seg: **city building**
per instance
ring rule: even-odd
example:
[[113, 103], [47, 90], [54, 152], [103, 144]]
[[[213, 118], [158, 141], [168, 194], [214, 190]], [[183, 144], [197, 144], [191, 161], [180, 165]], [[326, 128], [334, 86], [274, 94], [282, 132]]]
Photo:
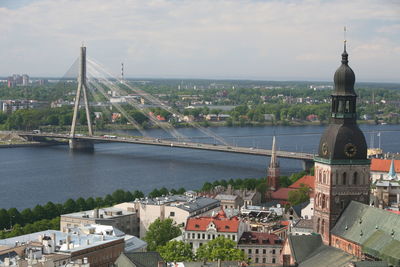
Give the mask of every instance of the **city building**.
[[215, 199], [220, 201], [220, 204], [223, 209], [239, 209], [243, 206], [244, 202], [242, 198], [241, 197], [237, 195], [227, 194], [217, 194], [219, 195], [215, 196]]
[[[49, 266], [64, 266], [72, 261], [77, 262], [79, 261], [86, 262], [93, 266], [107, 267], [114, 263], [124, 249], [124, 238], [116, 237], [108, 235], [103, 235], [89, 234], [85, 235], [72, 233], [66, 233], [54, 230], [47, 230], [26, 235], [0, 240], [0, 255], [14, 255], [13, 259], [33, 259], [46, 261]], [[8, 261], [14, 261], [10, 259]]]
[[277, 235], [267, 233], [253, 232], [244, 232], [240, 238], [238, 244], [238, 248], [245, 252], [248, 257], [248, 260], [257, 265], [261, 263], [266, 264], [269, 266], [280, 266], [280, 254], [282, 250], [283, 242]]
[[368, 204], [369, 203], [370, 177], [370, 162], [367, 158], [367, 146], [364, 135], [357, 125], [356, 101], [357, 96], [354, 90], [355, 77], [354, 73], [348, 64], [348, 56], [345, 42], [341, 65], [336, 71], [334, 77], [334, 90], [331, 96], [332, 105], [331, 110], [330, 123], [321, 137], [318, 151], [318, 155], [314, 158], [315, 162], [315, 176], [314, 231], [320, 234], [324, 243], [329, 245], [330, 241], [330, 232], [337, 221], [340, 215], [347, 205], [353, 200]]
[[[316, 267], [351, 266], [350, 264], [358, 259], [355, 257], [339, 249], [328, 246], [323, 243], [321, 235], [288, 235], [283, 247], [281, 255], [281, 261], [284, 267], [294, 266], [303, 267], [315, 266]], [[374, 265], [363, 265], [366, 266], [376, 266]]]
[[96, 209], [92, 210], [84, 211], [61, 215], [60, 220], [60, 230], [63, 232], [67, 232], [69, 228], [74, 227], [84, 226], [90, 224], [108, 225], [116, 228], [127, 234], [132, 235], [139, 236], [139, 227], [138, 218], [136, 212], [113, 207], [108, 208]]
[[331, 232], [331, 245], [359, 258], [371, 261], [386, 261], [389, 265], [400, 266], [400, 255], [399, 251], [400, 245], [400, 215], [384, 210], [373, 207], [356, 201], [352, 201], [343, 212]]
[[223, 236], [237, 243], [243, 232], [247, 231], [247, 225], [241, 221], [237, 216], [227, 217], [224, 211], [221, 210], [216, 214], [212, 216], [199, 216], [188, 218], [187, 221], [186, 226], [183, 232], [183, 241], [191, 245], [194, 252], [201, 246], [206, 244], [207, 242], [216, 238], [220, 236]]
[[295, 235], [309, 235], [313, 233], [313, 220], [311, 219], [298, 219], [300, 220], [293, 221], [289, 228], [288, 234]]
[[187, 218], [200, 215], [213, 210], [220, 210], [220, 201], [214, 199], [203, 197], [197, 197], [190, 194], [185, 195], [172, 195], [163, 197], [138, 199], [132, 202], [127, 202], [116, 205], [113, 207], [129, 211], [136, 211], [139, 220], [140, 228], [139, 236], [140, 238], [144, 237], [148, 229], [149, 225], [157, 219], [162, 219], [170, 218], [178, 225], [185, 228]]
[[371, 202], [375, 207], [392, 209], [398, 211], [400, 208], [400, 178], [397, 174], [395, 170], [395, 161], [392, 159], [388, 173], [384, 175], [380, 174], [379, 179], [374, 181], [372, 185], [371, 194], [372, 192], [372, 198]]
[[18, 110], [23, 109], [31, 109], [38, 108], [43, 104], [35, 100], [2, 100], [0, 101], [2, 110], [5, 113], [12, 113]]
[[400, 160], [390, 159], [380, 159], [375, 158], [371, 159], [370, 171], [371, 177], [371, 182], [373, 183], [377, 181], [378, 180], [385, 180], [385, 179], [393, 165], [394, 173], [399, 173], [399, 177], [400, 175]]

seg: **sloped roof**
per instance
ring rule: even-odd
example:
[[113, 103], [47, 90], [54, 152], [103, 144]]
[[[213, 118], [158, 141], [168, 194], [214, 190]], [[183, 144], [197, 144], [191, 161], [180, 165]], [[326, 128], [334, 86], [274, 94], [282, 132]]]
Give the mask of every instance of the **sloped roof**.
[[360, 203], [352, 200], [342, 214], [331, 232], [332, 234], [343, 238], [358, 244], [362, 246], [363, 251], [384, 259], [390, 263], [396, 265], [396, 264], [400, 265], [400, 250], [391, 248], [394, 246], [400, 247], [400, 215]]
[[300, 263], [304, 261], [317, 249], [322, 245], [322, 239], [320, 235], [288, 235], [288, 240], [295, 262]]
[[310, 203], [310, 201], [308, 200], [304, 202], [296, 205], [292, 207], [292, 208], [296, 214], [297, 216], [301, 217], [301, 210], [308, 206]]
[[227, 218], [224, 212], [220, 211], [216, 216], [210, 217], [212, 216], [196, 217], [188, 218], [187, 223], [185, 229], [187, 231], [206, 231], [208, 227], [211, 222], [215, 225], [217, 232], [226, 232], [237, 233], [239, 226], [239, 219], [235, 216], [231, 218]]
[[289, 188], [293, 188], [297, 189], [300, 188], [302, 184], [303, 184], [313, 189], [315, 188], [315, 176], [311, 176], [307, 175], [302, 177], [301, 178], [291, 185], [290, 184]]
[[[160, 262], [164, 262], [163, 258], [162, 258], [158, 252], [133, 252], [129, 253], [123, 253], [128, 259], [138, 267], [150, 267], [159, 266], [158, 263]], [[165, 264], [162, 266], [166, 266]]]
[[298, 190], [294, 188], [279, 188], [278, 190], [271, 193], [271, 197], [272, 199], [283, 200], [288, 200], [288, 193], [291, 191]]
[[[381, 172], [389, 172], [390, 166], [392, 160], [390, 159], [375, 159], [375, 158], [371, 160], [370, 170], [372, 171]], [[394, 160], [395, 170], [396, 173], [400, 173], [400, 160]]]
[[312, 266], [325, 267], [347, 267], [351, 261], [356, 259], [353, 255], [348, 254], [343, 251], [336, 248], [324, 245], [322, 245], [317, 249], [304, 261], [299, 264], [299, 267], [308, 267]]

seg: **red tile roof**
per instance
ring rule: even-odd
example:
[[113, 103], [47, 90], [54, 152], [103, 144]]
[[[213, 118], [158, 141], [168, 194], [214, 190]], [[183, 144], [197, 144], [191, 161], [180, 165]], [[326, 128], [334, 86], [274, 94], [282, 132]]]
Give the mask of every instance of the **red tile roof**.
[[307, 176], [304, 176], [288, 187], [291, 188], [295, 188], [297, 189], [301, 187], [301, 184], [303, 184], [313, 189], [315, 188], [315, 176], [311, 176], [305, 175]]
[[273, 234], [258, 232], [244, 232], [239, 240], [239, 245], [242, 244], [250, 245], [253, 244], [258, 246], [261, 245], [273, 245], [280, 244], [284, 243], [282, 241], [277, 235]]
[[398, 214], [400, 215], [400, 211], [390, 210], [386, 210], [393, 213]]
[[227, 218], [224, 212], [225, 211], [220, 211], [218, 214], [213, 217], [195, 217], [189, 218], [187, 219], [187, 223], [185, 229], [187, 231], [206, 231], [211, 222], [213, 222], [216, 227], [218, 233], [219, 232], [226, 232], [237, 233], [239, 228], [239, 220], [236, 216], [231, 218]]
[[[372, 159], [371, 162], [370, 169], [371, 171], [382, 172], [389, 172], [389, 170], [391, 163], [391, 159]], [[400, 173], [400, 160], [394, 160], [395, 170], [396, 173]]]
[[271, 197], [272, 199], [281, 200], [288, 200], [288, 193], [291, 191], [297, 190], [294, 188], [279, 188], [278, 190], [271, 193]]

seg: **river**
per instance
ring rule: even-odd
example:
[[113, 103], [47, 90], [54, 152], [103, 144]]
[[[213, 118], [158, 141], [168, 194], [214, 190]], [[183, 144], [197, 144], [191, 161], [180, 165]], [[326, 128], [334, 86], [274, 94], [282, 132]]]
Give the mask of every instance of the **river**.
[[[96, 144], [94, 153], [71, 153], [67, 146], [7, 148], [0, 149], [0, 208], [16, 207], [22, 209], [51, 201], [55, 203], [60, 203], [70, 198], [104, 196], [118, 189], [131, 190], [140, 190], [147, 193], [156, 188], [166, 187], [170, 189], [183, 187], [187, 189], [198, 189], [207, 181], [212, 181], [220, 179], [259, 177], [265, 177], [269, 158], [266, 157], [164, 147], [110, 143], [112, 144]], [[251, 147], [270, 148], [273, 134], [277, 136], [277, 148], [283, 150], [294, 151], [315, 152], [325, 126], [266, 126], [264, 127], [218, 127], [210, 129], [234, 145]], [[395, 152], [400, 151], [400, 125], [360, 125], [370, 146], [372, 132], [375, 131], [375, 147], [378, 146], [377, 132], [381, 131], [381, 145], [385, 152]], [[280, 159], [281, 173], [288, 174], [301, 170], [301, 162], [296, 160], [290, 160]], [[183, 128], [177, 130], [195, 141], [214, 142], [209, 139], [203, 139], [204, 135], [194, 128]], [[161, 129], [153, 129], [148, 131], [149, 135], [162, 138], [166, 136]], [[135, 134], [134, 130], [125, 132]]]

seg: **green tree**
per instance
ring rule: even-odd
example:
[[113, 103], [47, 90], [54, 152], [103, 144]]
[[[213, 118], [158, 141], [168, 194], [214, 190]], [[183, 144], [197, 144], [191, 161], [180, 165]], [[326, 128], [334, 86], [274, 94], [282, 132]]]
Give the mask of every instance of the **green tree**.
[[114, 203], [121, 203], [125, 201], [125, 192], [123, 190], [119, 189], [117, 190], [112, 193], [112, 197], [114, 201]]
[[133, 196], [135, 200], [136, 199], [144, 198], [144, 196], [145, 196], [143, 192], [136, 190], [133, 192]]
[[7, 210], [3, 209], [0, 209], [0, 229], [8, 229], [10, 226], [10, 220]]
[[190, 246], [190, 245], [181, 241], [177, 241], [173, 240], [168, 242], [164, 246], [160, 246], [157, 250], [160, 254], [163, 259], [168, 262], [174, 262], [193, 261], [194, 259], [194, 255]]
[[87, 208], [91, 210], [92, 209], [96, 208], [97, 204], [96, 206], [96, 201], [92, 198], [94, 197], [90, 197], [86, 199], [86, 202]]
[[72, 213], [77, 211], [78, 209], [78, 207], [76, 203], [73, 199], [68, 199], [63, 205], [63, 213]]
[[310, 188], [307, 186], [303, 184], [301, 184], [299, 189], [292, 191], [291, 190], [288, 194], [288, 200], [292, 206], [302, 203], [308, 200], [309, 200], [309, 196]]
[[84, 211], [88, 209], [86, 202], [84, 198], [81, 197], [76, 200], [76, 204], [78, 208], [79, 211]]
[[20, 213], [16, 208], [11, 208], [7, 211], [9, 216], [11, 225], [18, 224], [23, 224], [23, 218]]
[[150, 224], [149, 228], [144, 238], [144, 239], [148, 244], [147, 251], [156, 251], [158, 247], [163, 246], [169, 241], [174, 238], [180, 235], [181, 231], [178, 226], [176, 226], [172, 219], [160, 220], [158, 217], [154, 222]]
[[222, 236], [210, 241], [206, 244], [198, 248], [196, 255], [197, 260], [206, 260], [215, 261], [219, 260], [232, 261], [237, 261], [246, 260], [246, 254], [241, 250], [236, 248], [236, 243], [233, 241]]
[[27, 208], [21, 211], [21, 213], [22, 219], [23, 217], [24, 224], [28, 224], [33, 222], [35, 218], [34, 219], [34, 214], [30, 208]]
[[43, 207], [45, 212], [45, 216], [44, 218], [48, 219], [52, 219], [60, 215], [59, 211], [57, 207], [53, 202], [49, 201], [49, 203], [48, 201], [44, 207]]

